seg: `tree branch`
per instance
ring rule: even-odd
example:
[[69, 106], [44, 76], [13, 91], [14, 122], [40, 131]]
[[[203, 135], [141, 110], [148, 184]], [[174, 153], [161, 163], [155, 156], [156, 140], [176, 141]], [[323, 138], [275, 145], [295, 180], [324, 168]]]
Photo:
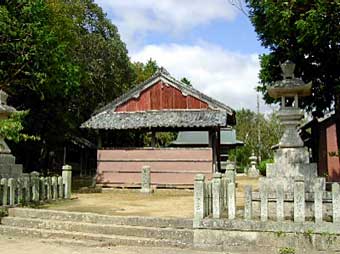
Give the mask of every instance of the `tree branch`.
[[228, 0], [229, 3], [240, 11], [247, 17], [248, 17], [248, 13], [246, 11], [243, 5], [242, 0]]

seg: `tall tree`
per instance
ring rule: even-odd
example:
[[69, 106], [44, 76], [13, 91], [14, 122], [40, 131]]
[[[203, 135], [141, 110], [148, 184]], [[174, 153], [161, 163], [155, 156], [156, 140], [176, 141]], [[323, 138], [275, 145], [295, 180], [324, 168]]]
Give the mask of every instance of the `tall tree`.
[[[242, 168], [249, 167], [249, 158], [253, 152], [263, 160], [272, 159], [273, 153], [272, 146], [277, 144], [282, 135], [283, 131], [278, 118], [275, 113], [270, 114], [266, 116], [262, 114], [258, 114], [248, 109], [241, 109], [236, 112], [237, 118], [237, 123], [235, 127], [238, 140], [242, 140], [245, 145], [232, 151], [231, 155], [236, 161], [238, 165]], [[258, 127], [260, 130], [260, 134], [261, 144], [258, 143]]]
[[73, 1], [63, 0], [14, 0], [0, 6], [0, 86], [10, 94], [10, 103], [18, 109], [29, 109], [29, 113], [23, 123], [29, 134], [40, 136], [39, 142], [18, 145], [14, 151], [19, 159], [26, 167], [33, 168], [45, 167], [49, 151], [61, 150], [68, 137], [72, 135], [81, 135], [79, 128], [80, 124], [87, 119], [96, 108], [114, 99], [131, 86], [135, 77], [127, 52], [125, 44], [121, 40], [116, 27], [108, 20], [100, 7], [91, 0], [77, 0]]
[[262, 45], [269, 49], [269, 53], [261, 56], [261, 65], [260, 76], [261, 84], [258, 88], [262, 91], [267, 102], [272, 102], [267, 93], [267, 86], [282, 78], [279, 63], [289, 59], [293, 61], [297, 64], [296, 75], [300, 77], [306, 82], [313, 81], [312, 96], [302, 101], [302, 106], [306, 108], [310, 111], [314, 111], [316, 115], [321, 115], [326, 111], [334, 109], [336, 113], [336, 118], [338, 142], [340, 146], [340, 25], [340, 2], [336, 0], [321, 0], [281, 1], [269, 0], [265, 1], [259, 0], [245, 0], [249, 9], [249, 16], [262, 43]]

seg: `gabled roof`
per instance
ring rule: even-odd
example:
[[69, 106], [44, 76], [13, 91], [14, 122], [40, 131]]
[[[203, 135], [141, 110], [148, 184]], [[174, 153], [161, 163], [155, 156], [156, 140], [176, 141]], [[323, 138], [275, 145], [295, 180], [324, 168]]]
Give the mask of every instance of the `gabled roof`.
[[96, 114], [102, 112], [109, 109], [114, 111], [115, 108], [133, 98], [138, 98], [141, 92], [152, 86], [158, 82], [161, 81], [178, 89], [185, 95], [190, 95], [199, 99], [207, 103], [210, 109], [217, 110], [222, 110], [227, 112], [229, 116], [235, 115], [235, 111], [230, 107], [204, 94], [190, 86], [184, 83], [173, 78], [165, 68], [161, 67], [155, 74], [148, 79], [142, 83], [133, 88], [126, 93], [116, 99], [112, 102], [101, 108], [93, 114]]
[[[218, 127], [224, 127], [235, 124], [235, 111], [228, 106], [200, 92], [192, 87], [185, 84], [173, 78], [164, 68], [160, 68], [152, 77], [129, 91], [95, 112], [90, 119], [81, 125], [82, 128], [103, 129], [131, 129], [154, 128], [195, 128]], [[125, 111], [117, 112], [116, 109], [130, 100], [139, 98], [142, 92], [159, 83], [160, 81], [179, 90], [185, 96], [191, 96], [206, 104], [208, 108], [188, 109], [180, 109], [170, 108], [157, 110], [135, 111]]]

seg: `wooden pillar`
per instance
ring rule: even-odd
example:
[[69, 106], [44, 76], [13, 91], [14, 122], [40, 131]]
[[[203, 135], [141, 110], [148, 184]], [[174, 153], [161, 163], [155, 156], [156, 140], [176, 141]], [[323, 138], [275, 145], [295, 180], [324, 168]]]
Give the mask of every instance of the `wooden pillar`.
[[212, 162], [213, 172], [217, 172], [218, 167], [217, 162], [217, 151], [216, 140], [217, 134], [216, 136], [216, 131], [215, 129], [211, 129], [210, 131], [209, 129], [209, 147], [213, 148], [212, 149], [212, 158], [213, 164]]
[[156, 147], [156, 132], [154, 131], [152, 131], [151, 136], [151, 147]]
[[220, 147], [221, 143], [221, 132], [219, 127], [216, 132], [216, 153], [217, 163], [217, 167], [216, 172], [220, 172], [221, 170], [221, 145]]

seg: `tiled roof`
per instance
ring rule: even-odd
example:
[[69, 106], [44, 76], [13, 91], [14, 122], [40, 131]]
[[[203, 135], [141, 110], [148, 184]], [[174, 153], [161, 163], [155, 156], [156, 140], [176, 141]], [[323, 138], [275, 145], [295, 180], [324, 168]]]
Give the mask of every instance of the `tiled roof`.
[[107, 111], [101, 112], [82, 124], [81, 128], [104, 129], [118, 129], [116, 130], [131, 129], [156, 128], [171, 128], [175, 127], [180, 128], [193, 128], [198, 127], [198, 128], [222, 126], [226, 126], [227, 119], [227, 115], [224, 111], [212, 110], [166, 110], [162, 111], [155, 111], [133, 112], [124, 112], [126, 113]]

